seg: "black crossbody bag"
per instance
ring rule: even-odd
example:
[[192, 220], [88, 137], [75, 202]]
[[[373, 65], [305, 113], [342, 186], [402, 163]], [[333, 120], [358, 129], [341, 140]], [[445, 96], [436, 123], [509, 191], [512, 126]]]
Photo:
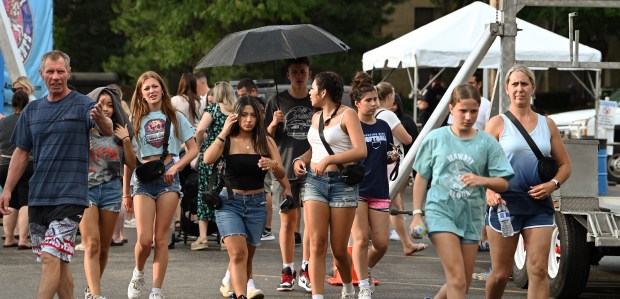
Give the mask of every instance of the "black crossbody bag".
[[135, 170], [136, 175], [138, 179], [142, 182], [149, 182], [154, 180], [162, 176], [165, 172], [165, 166], [164, 162], [168, 154], [168, 144], [170, 133], [170, 128], [171, 124], [169, 119], [167, 119], [165, 125], [163, 152], [159, 160], [150, 161], [143, 164], [138, 161], [138, 166]]
[[[341, 175], [345, 183], [350, 186], [358, 184], [362, 182], [364, 178], [365, 172], [365, 166], [360, 163], [355, 163], [357, 164], [352, 164], [345, 167], [341, 164], [337, 164], [338, 168], [340, 169]], [[322, 142], [327, 151], [330, 155], [334, 155], [333, 151], [325, 139], [323, 132], [324, 130], [324, 122], [323, 115], [321, 112], [319, 122], [319, 135]]]
[[505, 114], [511, 121], [523, 136], [532, 150], [536, 156], [538, 160], [537, 169], [539, 176], [543, 182], [547, 182], [554, 178], [557, 173], [559, 168], [557, 162], [554, 158], [550, 156], [548, 157], [544, 156], [530, 136], [522, 125], [510, 111], [505, 112]]
[[230, 137], [226, 137], [224, 144], [224, 151], [219, 159], [212, 165], [213, 169], [206, 188], [202, 193], [202, 197], [203, 201], [208, 208], [212, 210], [216, 210], [222, 207], [223, 201], [220, 195], [223, 188], [226, 187], [229, 201], [235, 198], [232, 189], [225, 178], [226, 160], [225, 156], [227, 156], [230, 148]]

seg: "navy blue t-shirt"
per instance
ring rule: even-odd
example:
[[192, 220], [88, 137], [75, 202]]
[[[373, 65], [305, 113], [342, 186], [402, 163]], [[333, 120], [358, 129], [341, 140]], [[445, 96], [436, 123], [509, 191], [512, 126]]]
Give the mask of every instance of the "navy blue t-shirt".
[[364, 161], [365, 167], [365, 178], [359, 186], [359, 195], [364, 197], [385, 199], [389, 197], [389, 188], [387, 171], [388, 157], [388, 151], [393, 150], [390, 144], [394, 143], [391, 130], [387, 122], [377, 119], [375, 124], [371, 125], [361, 122], [367, 148], [367, 156]]
[[73, 91], [61, 100], [56, 102], [49, 102], [45, 96], [28, 104], [19, 119], [12, 136], [11, 141], [20, 149], [30, 152], [33, 157], [34, 165], [34, 173], [30, 181], [29, 200], [29, 206], [53, 206], [65, 204], [72, 204], [88, 206], [88, 178], [90, 129], [94, 127], [95, 123], [90, 117], [90, 113], [95, 104], [93, 100], [82, 94]]

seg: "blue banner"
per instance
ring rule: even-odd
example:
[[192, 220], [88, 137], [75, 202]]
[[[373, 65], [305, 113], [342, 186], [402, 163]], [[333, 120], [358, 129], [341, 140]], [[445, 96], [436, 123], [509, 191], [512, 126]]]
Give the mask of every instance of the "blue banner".
[[[47, 93], [46, 86], [39, 74], [40, 60], [43, 54], [53, 49], [53, 1], [45, 0], [3, 0], [4, 7], [10, 20], [10, 25], [29, 80], [33, 83], [35, 89], [34, 92], [37, 98], [41, 97]], [[3, 62], [4, 87], [3, 91], [6, 105], [5, 106], [5, 116], [11, 108], [10, 101], [12, 96], [11, 85], [12, 82], [5, 68]]]

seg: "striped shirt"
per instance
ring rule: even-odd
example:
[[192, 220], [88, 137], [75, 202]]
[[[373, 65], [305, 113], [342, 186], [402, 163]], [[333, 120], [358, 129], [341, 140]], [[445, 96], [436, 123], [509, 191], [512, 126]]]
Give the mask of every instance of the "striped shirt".
[[53, 206], [67, 204], [88, 205], [89, 132], [96, 124], [90, 117], [90, 113], [95, 104], [89, 97], [73, 91], [60, 101], [50, 102], [44, 97], [27, 105], [19, 119], [11, 139], [14, 144], [21, 149], [32, 154], [34, 162], [34, 173], [30, 181], [29, 206]]

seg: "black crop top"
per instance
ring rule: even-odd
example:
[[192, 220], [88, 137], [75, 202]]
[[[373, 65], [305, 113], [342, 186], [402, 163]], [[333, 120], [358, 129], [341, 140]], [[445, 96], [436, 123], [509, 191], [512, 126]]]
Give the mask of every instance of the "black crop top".
[[231, 189], [248, 190], [262, 189], [264, 186], [264, 179], [267, 172], [258, 167], [258, 162], [261, 157], [259, 154], [235, 154], [226, 156], [226, 162], [225, 179], [229, 182]]

